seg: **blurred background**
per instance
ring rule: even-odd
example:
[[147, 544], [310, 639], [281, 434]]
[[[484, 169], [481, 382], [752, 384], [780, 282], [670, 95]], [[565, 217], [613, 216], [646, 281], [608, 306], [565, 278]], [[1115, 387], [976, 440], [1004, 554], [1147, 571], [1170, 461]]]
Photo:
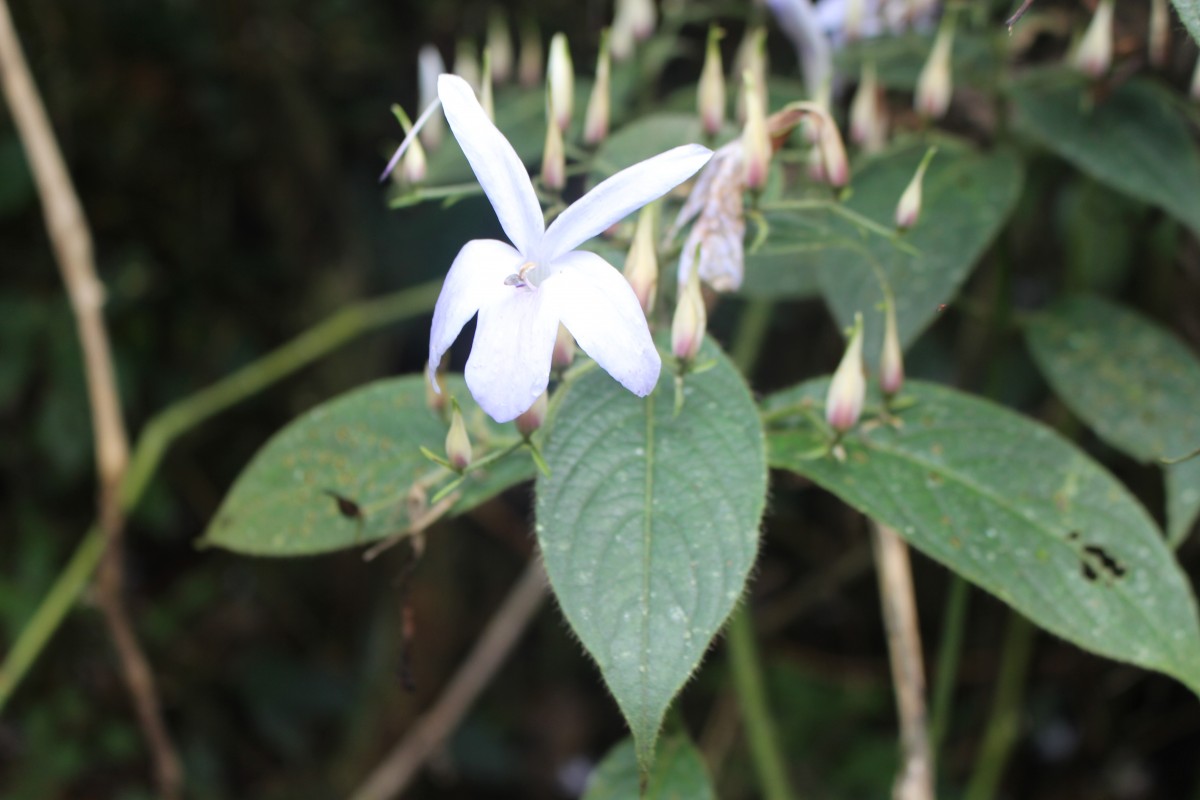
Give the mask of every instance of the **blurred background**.
[[[390, 103], [416, 108], [416, 49], [432, 41], [449, 61], [460, 37], [482, 41], [491, 3], [295, 0], [251, 2], [12, 0], [14, 19], [93, 229], [128, 426], [133, 435], [154, 412], [271, 350], [351, 302], [441, 277], [464, 239], [500, 234], [483, 199], [389, 211], [377, 175], [399, 136]], [[420, 371], [426, 357], [428, 318], [366, 336], [195, 430], [173, 446], [129, 524], [129, 598], [195, 798], [321, 798], [345, 796], [432, 703], [532, 553], [529, 489], [518, 487], [462, 519], [436, 525], [412, 581], [401, 582], [408, 555], [397, 551], [365, 565], [357, 552], [297, 560], [258, 560], [193, 546], [241, 468], [268, 437], [304, 409], [377, 377]], [[895, 766], [895, 718], [868, 543], [861, 518], [800, 480], [777, 474], [753, 595], [780, 733], [806, 797], [884, 798]], [[19, 142], [6, 111], [0, 112], [0, 421], [0, 650], [15, 638], [95, 516], [91, 434], [76, 334]], [[1004, 780], [1005, 797], [1200, 799], [1200, 704], [1172, 680], [1093, 657], [1039, 632], [1015, 757]], [[415, 798], [575, 798], [590, 768], [625, 732], [597, 674], [549, 602], [473, 711], [407, 796]], [[147, 756], [99, 613], [87, 597], [57, 634], [0, 718], [0, 795], [8, 799], [152, 797]], [[1061, 283], [1070, 265], [1093, 257], [1098, 227], [1121, 230], [1104, 250], [1104, 283], [1196, 344], [1200, 341], [1200, 260], [1195, 243], [1158, 213], [1085, 180], [1048, 156], [1033, 156], [1025, 196], [1001, 246], [1015, 265], [1015, 296], [1034, 303]], [[952, 308], [914, 352], [911, 371], [983, 392], [989, 380], [1004, 398], [1051, 421], [1065, 417], [1033, 372], [1018, 340]], [[979, 754], [1007, 615], [1002, 605], [976, 591], [942, 769], [952, 798]], [[719, 644], [681, 700], [679, 718], [718, 770], [722, 797], [752, 797], [753, 780]], [[841, 346], [836, 326], [817, 300], [778, 312], [754, 387], [762, 392], [832, 369]], [[608, 3], [514, 3], [510, 10], [570, 36], [578, 69], [589, 73]], [[919, 557], [915, 565], [927, 650], [935, 646], [949, 581], [945, 570]], [[1158, 472], [1083, 439], [1154, 510], [1163, 506]], [[684, 87], [698, 74], [704, 25], [689, 25], [687, 43], [665, 72], [663, 89]], [[990, 255], [967, 287], [967, 300], [999, 291]], [[796, 70], [791, 45], [771, 30], [774, 72]], [[732, 30], [745, 28], [743, 5], [714, 6]], [[740, 305], [723, 304], [712, 326], [720, 339]], [[1194, 577], [1200, 554], [1194, 538], [1179, 554]], [[415, 622], [412, 648], [401, 652], [404, 607]], [[981, 356], [1002, 365], [984, 375]]]

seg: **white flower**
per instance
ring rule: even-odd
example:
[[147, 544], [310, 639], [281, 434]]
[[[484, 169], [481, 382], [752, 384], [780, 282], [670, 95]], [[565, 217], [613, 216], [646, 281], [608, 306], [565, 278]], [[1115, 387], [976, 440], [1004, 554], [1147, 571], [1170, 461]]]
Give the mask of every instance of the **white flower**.
[[641, 397], [652, 392], [662, 365], [636, 294], [622, 275], [597, 254], [575, 248], [689, 178], [709, 160], [712, 152], [699, 144], [679, 147], [630, 167], [603, 181], [544, 228], [542, 211], [525, 168], [510, 144], [484, 113], [467, 83], [453, 75], [440, 76], [437, 90], [449, 124], [511, 243], [495, 240], [473, 240], [465, 244], [451, 266], [435, 308], [429, 346], [429, 377], [466, 323], [478, 314], [477, 328], [465, 372], [466, 383], [480, 406], [498, 422], [510, 421], [529, 409], [547, 387], [553, 349], [560, 321], [582, 349], [621, 384]]

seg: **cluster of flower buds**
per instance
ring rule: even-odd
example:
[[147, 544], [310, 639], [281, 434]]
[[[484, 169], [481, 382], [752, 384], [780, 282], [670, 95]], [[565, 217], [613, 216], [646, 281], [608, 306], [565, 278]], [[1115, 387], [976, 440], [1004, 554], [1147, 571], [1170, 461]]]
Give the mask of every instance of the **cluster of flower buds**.
[[935, 119], [943, 117], [950, 105], [953, 89], [951, 57], [954, 33], [954, 13], [947, 13], [943, 18], [928, 58], [919, 76], [914, 97], [914, 109], [924, 117]]
[[1112, 62], [1113, 48], [1113, 36], [1114, 0], [1100, 0], [1092, 19], [1079, 44], [1071, 60], [1074, 67], [1092, 78], [1102, 77], [1108, 70]]

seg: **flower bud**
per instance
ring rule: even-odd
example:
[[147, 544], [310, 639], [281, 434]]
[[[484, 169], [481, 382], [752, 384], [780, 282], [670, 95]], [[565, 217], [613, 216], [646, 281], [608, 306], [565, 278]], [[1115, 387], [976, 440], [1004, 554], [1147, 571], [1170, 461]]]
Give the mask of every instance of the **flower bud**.
[[487, 40], [487, 49], [491, 55], [492, 78], [496, 82], [502, 84], [508, 81], [512, 77], [514, 60], [514, 53], [508, 23], [503, 11], [500, 7], [494, 5], [489, 20]]
[[551, 39], [548, 64], [548, 92], [551, 116], [562, 132], [568, 131], [572, 115], [574, 72], [567, 39], [562, 32], [555, 34]]
[[826, 180], [832, 187], [844, 187], [849, 181], [849, 165], [843, 141], [835, 120], [831, 115], [825, 113], [819, 130], [818, 146], [823, 164]]
[[1093, 78], [1099, 78], [1107, 71], [1112, 62], [1113, 34], [1114, 0], [1100, 0], [1092, 19], [1072, 58], [1072, 64], [1076, 69]]
[[918, 113], [930, 118], [940, 118], [945, 114], [949, 106], [953, 90], [951, 67], [951, 58], [954, 33], [952, 15], [948, 13], [942, 21], [929, 56], [919, 76], [914, 98], [914, 108]]
[[518, 59], [518, 78], [521, 86], [527, 88], [535, 87], [543, 81], [543, 55], [540, 31], [535, 20], [530, 18], [521, 26], [520, 43], [520, 49]]
[[643, 207], [639, 215], [633, 240], [624, 264], [624, 275], [631, 285], [645, 314], [649, 316], [653, 307], [656, 294], [658, 275], [657, 253], [655, 243], [655, 229], [658, 212], [658, 203], [650, 203]]
[[861, 313], [857, 313], [847, 349], [831, 381], [826, 401], [826, 419], [829, 425], [840, 434], [852, 428], [860, 418], [865, 400], [865, 383], [862, 352], [863, 326]]
[[621, 14], [627, 19], [629, 27], [635, 39], [641, 41], [649, 38], [654, 31], [657, 21], [657, 15], [654, 0], [618, 0], [621, 8]]
[[477, 52], [473, 44], [468, 40], [459, 40], [456, 51], [453, 72], [464, 79], [478, 95], [481, 87], [481, 71]]
[[885, 322], [885, 333], [880, 360], [880, 384], [885, 395], [889, 397], [898, 394], [903, 385], [905, 375], [903, 361], [903, 354], [898, 333], [894, 301], [890, 295], [886, 299]]
[[672, 351], [679, 360], [688, 361], [695, 357], [702, 345], [706, 328], [706, 310], [702, 294], [698, 269], [693, 269], [689, 274], [686, 284], [681, 288], [672, 324]]
[[1166, 65], [1170, 40], [1168, 0], [1152, 0], [1149, 19], [1148, 40], [1148, 57], [1151, 65], [1161, 69]]
[[456, 401], [452, 401], [453, 407], [450, 426], [445, 442], [447, 459], [453, 468], [460, 471], [466, 468], [472, 462], [472, 454], [471, 445], [460, 409]]
[[752, 191], [760, 190], [766, 185], [767, 174], [772, 152], [771, 140], [766, 125], [765, 96], [765, 87], [757, 86], [752, 72], [746, 71], [742, 74], [745, 90], [747, 117], [743, 130], [742, 139], [745, 154], [744, 177], [746, 188]]
[[[740, 44], [733, 74], [740, 75], [749, 70], [754, 77], [756, 86], [767, 86], [766, 27], [749, 28]], [[737, 105], [737, 119], [740, 124], [744, 124], [746, 117], [746, 92], [744, 83], [739, 86]]]
[[894, 216], [896, 227], [904, 231], [915, 225], [919, 217], [922, 206], [922, 188], [923, 178], [929, 163], [937, 148], [929, 148], [926, 153], [897, 204]]
[[[401, 161], [401, 166], [398, 177], [401, 182], [407, 184], [417, 184], [424, 180], [427, 173], [427, 163], [425, 151], [421, 144], [419, 138], [413, 138]], [[400, 105], [392, 105], [392, 111], [401, 125], [407, 138], [412, 132], [412, 123]]]
[[564, 188], [566, 181], [565, 168], [565, 152], [562, 131], [553, 119], [548, 119], [541, 171], [541, 181], [548, 190], [559, 191]]
[[[446, 71], [444, 62], [437, 48], [432, 45], [426, 45], [419, 50], [418, 59], [419, 108], [425, 109], [438, 100], [437, 85], [438, 77]], [[443, 114], [437, 113], [429, 116], [419, 135], [423, 144], [431, 151], [436, 149], [444, 136], [444, 119]]]
[[574, 338], [566, 328], [560, 323], [552, 353], [552, 367], [556, 369], [564, 369], [571, 365], [575, 356], [576, 344]]
[[871, 62], [865, 62], [862, 67], [860, 81], [850, 108], [850, 139], [869, 153], [879, 152], [885, 143], [887, 121], [884, 118], [880, 97], [875, 65]]
[[600, 47], [597, 59], [595, 80], [586, 111], [583, 136], [585, 144], [596, 145], [605, 139], [608, 132], [610, 113], [610, 96], [611, 90], [609, 40], [609, 31], [606, 29], [601, 32]]
[[724, 74], [719, 43], [725, 32], [714, 23], [709, 29], [707, 40], [706, 53], [697, 93], [697, 106], [704, 133], [711, 137], [720, 132], [724, 122], [726, 100]]
[[1193, 75], [1190, 86], [1189, 93], [1193, 100], [1200, 101], [1200, 59], [1198, 59]]
[[428, 378], [425, 382], [425, 398], [427, 407], [440, 416], [444, 411], [447, 400], [447, 394], [441, 389], [441, 369], [431, 369], [427, 363], [426, 372]]
[[483, 54], [483, 60], [480, 95], [480, 104], [490, 120], [495, 121], [493, 86], [492, 67], [490, 49], [485, 47]]
[[852, 42], [856, 41], [862, 37], [865, 17], [865, 8], [864, 0], [845, 0], [845, 13], [843, 29], [847, 41]]
[[523, 437], [528, 438], [542, 426], [546, 416], [548, 404], [548, 397], [547, 392], [543, 391], [531, 407], [516, 418], [516, 427]]

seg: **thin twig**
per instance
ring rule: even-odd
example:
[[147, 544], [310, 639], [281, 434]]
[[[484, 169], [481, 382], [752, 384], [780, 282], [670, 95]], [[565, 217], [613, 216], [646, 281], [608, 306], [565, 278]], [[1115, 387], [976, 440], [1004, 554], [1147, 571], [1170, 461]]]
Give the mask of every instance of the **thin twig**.
[[901, 765], [893, 786], [893, 800], [933, 800], [934, 775], [927, 726], [924, 670], [910, 560], [906, 543], [889, 527], [876, 523], [872, 525], [872, 538], [879, 578], [881, 601], [901, 730]]
[[420, 768], [454, 729], [506, 658], [534, 616], [546, 594], [546, 577], [540, 561], [533, 559], [490, 622], [470, 653], [432, 708], [415, 723], [408, 733], [385, 757], [352, 796], [353, 800], [384, 800], [398, 796], [415, 776]]
[[1011, 32], [1013, 27], [1025, 14], [1032, 5], [1035, 0], [1024, 0], [1019, 8], [1006, 20], [1005, 24], [1011, 34]]
[[153, 676], [122, 601], [123, 571], [122, 537], [125, 519], [120, 500], [120, 486], [129, 461], [128, 439], [122, 417], [109, 344], [103, 316], [104, 289], [96, 274], [91, 234], [45, 110], [24, 57], [6, 0], [0, 0], [0, 69], [4, 92], [30, 164], [42, 203], [49, 235], [77, 324], [83, 354], [91, 413], [98, 478], [99, 522], [107, 543], [98, 579], [98, 596], [140, 724], [152, 754], [159, 793], [169, 800], [180, 797], [183, 771], [164, 722]]

